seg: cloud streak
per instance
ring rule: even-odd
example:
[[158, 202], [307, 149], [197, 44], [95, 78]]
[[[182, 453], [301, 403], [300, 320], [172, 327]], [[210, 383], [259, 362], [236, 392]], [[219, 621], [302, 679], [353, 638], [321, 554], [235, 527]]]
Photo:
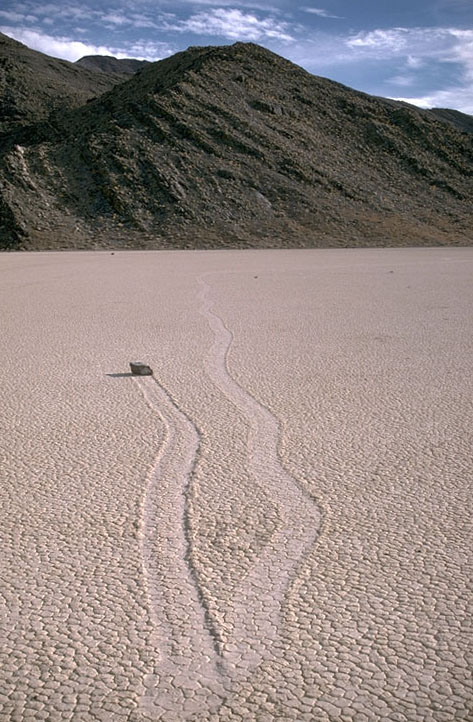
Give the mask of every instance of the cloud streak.
[[33, 49], [51, 56], [74, 62], [84, 56], [89, 55], [99, 55], [112, 56], [118, 58], [125, 58], [134, 57], [138, 59], [157, 60], [170, 55], [173, 51], [166, 43], [139, 42], [131, 43], [124, 47], [113, 47], [102, 45], [97, 45], [75, 40], [65, 37], [49, 35], [38, 31], [0, 26], [0, 31]]
[[307, 13], [316, 15], [316, 16], [329, 19], [341, 19], [343, 17], [331, 14], [327, 11], [325, 9], [309, 7], [302, 7], [301, 10]]
[[272, 5], [268, 2], [255, 2], [251, 0], [176, 0], [176, 4], [181, 5], [190, 5], [194, 7], [199, 6], [208, 6], [212, 7], [225, 8], [229, 7], [233, 9], [237, 8], [241, 8], [260, 11], [272, 14], [276, 14], [280, 11], [278, 6]]
[[71, 21], [75, 21], [80, 20], [89, 21], [101, 15], [100, 11], [89, 8], [85, 5], [60, 4], [52, 3], [38, 4], [32, 2], [25, 3], [25, 7], [29, 7], [31, 11], [35, 16], [51, 19], [63, 19]]
[[294, 40], [290, 24], [270, 16], [260, 18], [256, 14], [243, 12], [237, 9], [216, 8], [209, 11], [195, 13], [185, 20], [181, 20], [176, 23], [167, 25], [167, 29], [185, 33], [190, 33], [201, 35], [222, 37], [232, 40], [256, 41], [275, 40], [286, 42]]
[[24, 22], [34, 22], [38, 19], [33, 15], [29, 14], [25, 14], [19, 13], [15, 11], [6, 11], [0, 10], [0, 20], [5, 20], [9, 22], [17, 23]]
[[473, 30], [461, 30], [453, 28], [407, 28], [399, 27], [390, 29], [378, 29], [350, 36], [345, 43], [355, 56], [383, 60], [400, 57], [405, 57], [412, 67], [422, 65], [422, 58], [434, 58], [443, 62], [458, 62], [473, 70]]

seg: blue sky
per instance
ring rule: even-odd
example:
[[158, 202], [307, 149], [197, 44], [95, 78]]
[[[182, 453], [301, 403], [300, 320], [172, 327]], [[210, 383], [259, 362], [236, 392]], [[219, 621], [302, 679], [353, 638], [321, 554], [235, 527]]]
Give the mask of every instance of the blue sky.
[[404, 99], [424, 107], [451, 107], [473, 114], [473, 0], [240, 0], [112, 0], [51, 1], [31, 0], [0, 0], [0, 30], [33, 48], [54, 56], [74, 61], [86, 54], [101, 54], [157, 60], [192, 45], [211, 45], [231, 43], [239, 40], [256, 42], [295, 62], [314, 74], [321, 75], [372, 94]]

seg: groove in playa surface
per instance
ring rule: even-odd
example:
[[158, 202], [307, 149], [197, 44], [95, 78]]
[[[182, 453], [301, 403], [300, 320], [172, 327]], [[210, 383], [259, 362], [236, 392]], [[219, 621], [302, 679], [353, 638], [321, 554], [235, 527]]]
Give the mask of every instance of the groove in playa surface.
[[216, 311], [210, 298], [210, 286], [200, 277], [201, 314], [206, 318], [214, 335], [214, 340], [206, 361], [206, 370], [213, 382], [248, 421], [248, 469], [255, 482], [279, 508], [279, 526], [242, 582], [234, 590], [230, 609], [225, 614], [226, 623], [231, 630], [230, 643], [225, 646], [223, 657], [234, 679], [246, 677], [250, 669], [269, 657], [272, 645], [278, 635], [281, 607], [285, 594], [304, 555], [317, 539], [321, 522], [321, 514], [316, 503], [301, 484], [282, 465], [278, 449], [280, 431], [278, 419], [232, 377], [228, 368], [228, 355], [233, 339], [232, 334]]
[[166, 438], [149, 475], [143, 507], [141, 534], [143, 562], [152, 620], [161, 657], [145, 681], [147, 691], [142, 700], [142, 712], [155, 719], [169, 721], [184, 719], [197, 711], [211, 710], [220, 705], [226, 695], [220, 670], [219, 639], [208, 613], [190, 558], [190, 542], [187, 520], [187, 494], [199, 448], [199, 432], [189, 418], [182, 412], [155, 378], [143, 377], [136, 380], [148, 404], [161, 418], [166, 429]]
[[188, 494], [200, 446], [200, 432], [154, 377], [137, 377], [136, 381], [149, 405], [162, 420], [167, 434], [149, 476], [143, 508], [142, 527], [142, 550], [144, 571], [157, 647], [160, 651], [160, 658], [144, 682], [148, 690], [142, 699], [141, 710], [146, 716], [168, 722], [183, 720], [195, 713], [211, 712], [218, 708], [229, 694], [233, 682], [247, 678], [256, 665], [270, 657], [272, 646], [279, 634], [281, 608], [285, 594], [306, 551], [317, 538], [321, 519], [317, 505], [301, 484], [282, 465], [278, 449], [280, 433], [279, 423], [269, 410], [232, 378], [226, 361], [234, 337], [213, 309], [208, 284], [201, 277], [200, 310], [215, 335], [205, 363], [207, 373], [231, 404], [241, 412], [248, 422], [247, 454], [249, 472], [255, 482], [279, 509], [279, 525], [245, 577], [234, 589], [231, 602], [223, 609], [226, 625], [225, 641], [221, 638], [218, 627], [213, 620], [192, 561], [192, 541], [189, 530]]

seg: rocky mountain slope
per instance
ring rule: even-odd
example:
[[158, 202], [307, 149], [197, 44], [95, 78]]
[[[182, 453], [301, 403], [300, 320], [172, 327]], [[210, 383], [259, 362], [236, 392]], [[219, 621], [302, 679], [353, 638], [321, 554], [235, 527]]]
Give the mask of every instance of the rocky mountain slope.
[[87, 104], [60, 113], [25, 133], [21, 127], [0, 137], [0, 243], [3, 248], [44, 248], [106, 246], [139, 247], [314, 246], [452, 244], [472, 243], [473, 136], [435, 118], [433, 114], [358, 92], [311, 74], [257, 45], [238, 43], [232, 46], [193, 48], [149, 66]]
[[142, 61], [130, 58], [120, 59], [108, 56], [85, 56], [77, 61], [75, 65], [95, 71], [123, 75], [133, 74], [150, 63], [147, 61]]
[[0, 133], [10, 131], [19, 126], [35, 123], [47, 117], [50, 113], [60, 109], [74, 107], [82, 104], [92, 97], [99, 95], [110, 89], [124, 78], [119, 78], [114, 74], [99, 74], [66, 61], [60, 60], [29, 49], [24, 45], [0, 33]]

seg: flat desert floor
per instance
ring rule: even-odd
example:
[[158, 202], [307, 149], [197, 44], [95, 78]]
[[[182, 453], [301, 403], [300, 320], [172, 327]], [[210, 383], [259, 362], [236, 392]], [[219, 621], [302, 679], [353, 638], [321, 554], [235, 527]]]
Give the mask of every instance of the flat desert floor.
[[[46, 721], [293, 722], [459, 722], [473, 719], [472, 658], [473, 579], [472, 524], [473, 249], [431, 249], [157, 252], [99, 252], [4, 254], [0, 257], [2, 418], [0, 558], [2, 621], [0, 713], [1, 722]], [[131, 377], [128, 364], [135, 359], [151, 365], [155, 376]]]

